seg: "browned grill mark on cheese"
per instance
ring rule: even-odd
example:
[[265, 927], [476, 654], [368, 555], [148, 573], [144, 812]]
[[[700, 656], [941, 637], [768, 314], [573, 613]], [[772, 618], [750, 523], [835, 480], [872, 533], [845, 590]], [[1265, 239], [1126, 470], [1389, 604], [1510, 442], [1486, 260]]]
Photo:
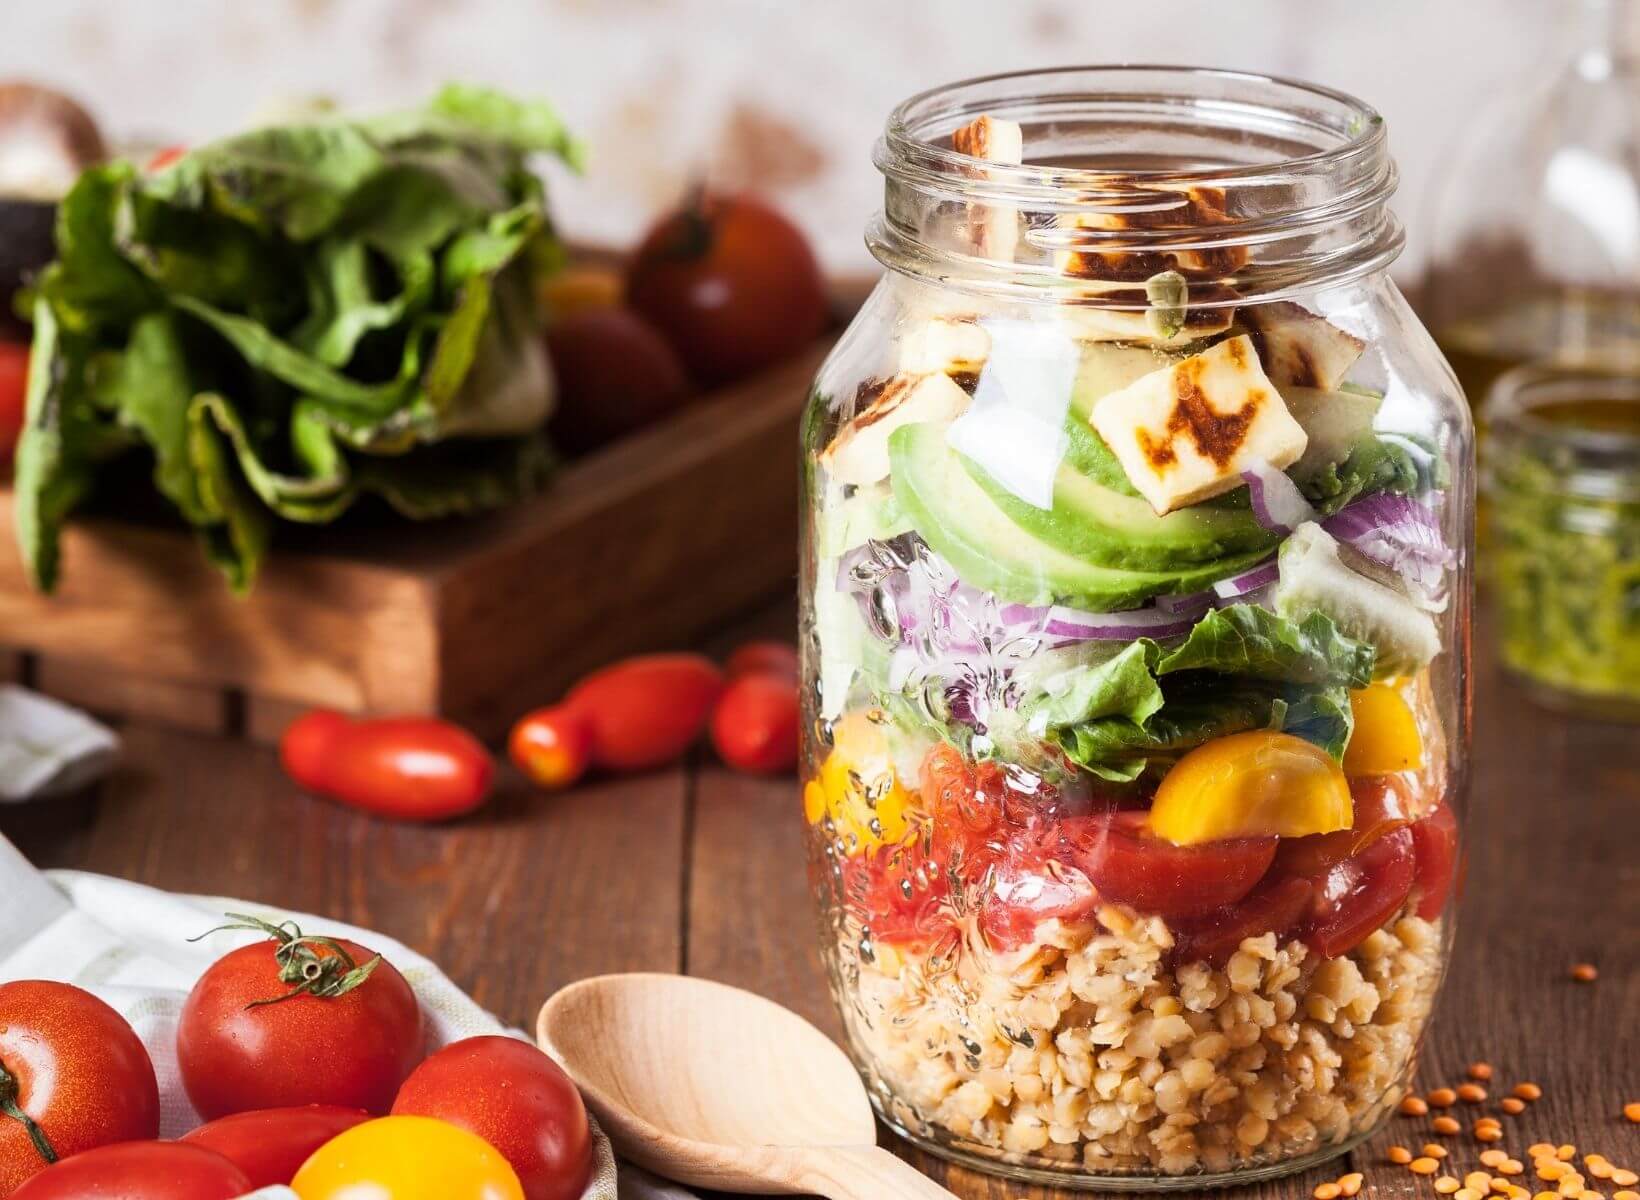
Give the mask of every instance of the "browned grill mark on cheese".
[[[1063, 256], [1063, 272], [1077, 278], [1141, 281], [1165, 270], [1176, 270], [1188, 277], [1207, 279], [1231, 275], [1248, 261], [1246, 246], [1206, 246], [1174, 251], [1163, 246], [1138, 250], [1071, 250]], [[1183, 203], [1134, 212], [1094, 212], [1077, 216], [1076, 223], [1086, 228], [1141, 231], [1152, 233], [1178, 230], [1182, 241], [1190, 241], [1201, 228], [1233, 223], [1222, 188], [1199, 187], [1177, 192], [1167, 189], [1138, 189], [1133, 196], [1136, 201], [1160, 195], [1182, 196]]]
[[988, 158], [990, 154], [992, 127], [990, 117], [983, 116], [954, 131], [951, 136], [953, 149], [960, 153], [979, 158]]
[[[1189, 437], [1198, 454], [1215, 462], [1221, 469], [1229, 463], [1246, 439], [1248, 432], [1266, 398], [1263, 389], [1249, 389], [1241, 406], [1233, 412], [1221, 412], [1213, 408], [1200, 386], [1200, 377], [1204, 364], [1197, 360], [1186, 360], [1174, 372], [1174, 404], [1164, 428], [1165, 437], [1157, 439], [1144, 427], [1136, 431], [1140, 451], [1158, 471], [1163, 471], [1178, 463], [1174, 443], [1181, 434]], [[1226, 344], [1232, 356], [1240, 363], [1241, 347], [1233, 340]]]

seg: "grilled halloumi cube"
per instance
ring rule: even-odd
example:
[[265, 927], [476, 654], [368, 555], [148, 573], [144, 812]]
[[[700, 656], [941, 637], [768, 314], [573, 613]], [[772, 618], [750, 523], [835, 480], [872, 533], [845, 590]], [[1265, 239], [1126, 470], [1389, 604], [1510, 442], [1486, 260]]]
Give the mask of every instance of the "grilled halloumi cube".
[[1267, 374], [1279, 385], [1312, 388], [1334, 392], [1364, 351], [1365, 342], [1297, 304], [1286, 301], [1246, 307], [1239, 312], [1236, 324], [1250, 337]]
[[[954, 131], [951, 136], [952, 148], [958, 152], [987, 162], [1015, 166], [1023, 164], [1023, 132], [1018, 123], [986, 114]], [[1017, 210], [1006, 205], [987, 204], [971, 206], [976, 218], [972, 225], [977, 252], [983, 257], [1004, 261], [1014, 260], [1020, 234], [1020, 216]]]
[[939, 373], [954, 377], [960, 381], [977, 379], [990, 355], [992, 342], [990, 333], [973, 317], [947, 317], [941, 316], [917, 323], [902, 336], [900, 347], [899, 368], [902, 373], [913, 375]]
[[1060, 214], [1056, 222], [1065, 229], [1141, 232], [1143, 249], [1099, 249], [1097, 244], [1059, 249], [1055, 255], [1056, 268], [1064, 275], [1085, 279], [1141, 281], [1164, 271], [1176, 270], [1188, 277], [1207, 279], [1233, 275], [1249, 258], [1246, 246], [1202, 246], [1172, 250], [1157, 235], [1176, 231], [1178, 242], [1198, 241], [1203, 231], [1230, 222], [1223, 190], [1205, 187], [1178, 189], [1135, 187], [1128, 206], [1134, 211], [1116, 212], [1093, 203], [1085, 210]]
[[901, 374], [878, 384], [874, 391], [863, 389], [863, 407], [840, 429], [819, 459], [835, 483], [863, 486], [874, 484], [890, 474], [889, 437], [897, 428], [910, 423], [953, 420], [969, 407], [970, 396], [943, 372], [918, 375]]
[[1279, 392], [1263, 371], [1247, 336], [1236, 336], [1153, 373], [1095, 402], [1090, 422], [1118, 459], [1130, 481], [1160, 515], [1239, 487], [1243, 470], [1260, 461], [1283, 469], [1303, 455], [1308, 440], [1304, 430], [1288, 412]]

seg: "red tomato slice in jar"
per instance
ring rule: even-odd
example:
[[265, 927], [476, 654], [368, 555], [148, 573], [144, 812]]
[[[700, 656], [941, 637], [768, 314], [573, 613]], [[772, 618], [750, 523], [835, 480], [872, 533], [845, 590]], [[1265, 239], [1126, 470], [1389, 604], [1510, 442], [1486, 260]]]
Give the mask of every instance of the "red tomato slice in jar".
[[1308, 914], [1313, 903], [1314, 886], [1307, 878], [1267, 876], [1243, 901], [1204, 916], [1180, 921], [1174, 926], [1175, 941], [1174, 960], [1180, 963], [1205, 961], [1216, 967], [1222, 966], [1244, 941], [1274, 931], [1279, 941]]
[[920, 838], [900, 845], [881, 846], [843, 863], [845, 904], [861, 921], [874, 940], [887, 944], [910, 946], [931, 943], [955, 927], [949, 908], [950, 888], [947, 872], [925, 852]]
[[1328, 959], [1347, 953], [1392, 917], [1403, 905], [1413, 886], [1416, 869], [1412, 830], [1403, 826], [1379, 838], [1357, 854], [1341, 859], [1309, 879], [1315, 888], [1310, 921], [1303, 937], [1310, 948]]
[[1092, 881], [1102, 898], [1129, 905], [1139, 911], [1173, 918], [1203, 914], [1236, 902], [1248, 895], [1267, 871], [1277, 852], [1276, 837], [1227, 839], [1181, 847], [1149, 834], [1143, 812], [1123, 811], [1063, 821], [1070, 860]]
[[1441, 914], [1453, 889], [1454, 881], [1461, 873], [1461, 856], [1459, 850], [1459, 829], [1456, 816], [1450, 804], [1442, 804], [1429, 815], [1411, 826], [1415, 863], [1415, 886], [1419, 894], [1416, 915], [1425, 921], [1433, 921]]
[[990, 947], [1003, 951], [1015, 949], [1031, 941], [1039, 926], [1054, 918], [1069, 925], [1090, 920], [1099, 903], [1099, 894], [1080, 869], [1067, 865], [1063, 839], [1056, 825], [1049, 825], [1022, 835], [985, 877], [978, 921]]
[[1281, 873], [1315, 879], [1339, 863], [1359, 853], [1386, 834], [1410, 825], [1411, 781], [1404, 776], [1390, 775], [1357, 778], [1349, 781], [1355, 818], [1352, 828], [1332, 833], [1282, 839], [1276, 865]]

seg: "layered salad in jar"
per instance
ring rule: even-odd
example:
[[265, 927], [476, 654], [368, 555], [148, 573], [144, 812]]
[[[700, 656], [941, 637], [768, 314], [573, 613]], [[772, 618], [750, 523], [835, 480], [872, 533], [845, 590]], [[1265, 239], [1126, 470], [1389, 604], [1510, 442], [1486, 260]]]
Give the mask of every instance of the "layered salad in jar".
[[[1394, 431], [1382, 352], [1297, 299], [1239, 302], [1207, 281], [1226, 274], [1206, 253], [1077, 259], [1065, 253], [1066, 272], [1130, 284], [1140, 303], [1127, 309], [994, 302], [891, 274], [874, 301], [890, 314], [877, 374], [825, 373], [812, 406], [804, 624], [813, 720], [802, 793], [827, 959], [853, 1052], [887, 1121], [933, 1148], [1066, 1175], [1191, 1175], [1239, 1171], [1321, 1155], [1366, 1134], [1402, 1096], [1442, 972], [1445, 927], [1460, 860], [1449, 728], [1455, 706], [1438, 660], [1451, 648], [1456, 553], [1444, 534], [1450, 479], [1436, 438]], [[1191, 188], [1173, 208], [1208, 226], [1223, 197]], [[1008, 141], [1007, 123], [984, 118], [962, 137]]]

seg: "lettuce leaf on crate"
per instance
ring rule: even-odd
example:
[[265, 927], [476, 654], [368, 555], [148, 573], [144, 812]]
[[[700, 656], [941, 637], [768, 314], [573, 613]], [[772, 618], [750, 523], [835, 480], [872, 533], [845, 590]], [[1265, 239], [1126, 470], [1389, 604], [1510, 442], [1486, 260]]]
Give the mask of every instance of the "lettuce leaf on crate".
[[140, 449], [152, 459], [154, 488], [191, 527], [236, 590], [248, 589], [279, 523], [335, 521], [363, 494], [377, 495], [408, 517], [429, 518], [509, 504], [545, 483], [554, 460], [541, 432], [554, 398], [534, 302], [536, 279], [563, 259], [531, 155], [551, 154], [576, 167], [582, 152], [549, 107], [455, 84], [418, 110], [362, 119], [318, 115], [203, 145], [152, 175], [118, 162], [87, 171], [58, 208], [56, 260], [34, 285], [35, 375], [16, 470], [16, 533], [32, 579], [45, 591], [56, 582], [60, 525], [93, 491], [103, 462]]
[[1024, 714], [1030, 727], [1058, 744], [1072, 761], [1103, 779], [1130, 783], [1152, 768], [1164, 768], [1185, 752], [1216, 737], [1261, 728], [1279, 729], [1309, 740], [1341, 760], [1352, 729], [1348, 690], [1365, 686], [1372, 679], [1374, 648], [1343, 635], [1326, 615], [1315, 613], [1298, 623], [1256, 605], [1238, 604], [1207, 614], [1181, 643], [1168, 650], [1149, 639], [1138, 639], [1101, 665], [1069, 673], [1066, 685], [1026, 703]]

